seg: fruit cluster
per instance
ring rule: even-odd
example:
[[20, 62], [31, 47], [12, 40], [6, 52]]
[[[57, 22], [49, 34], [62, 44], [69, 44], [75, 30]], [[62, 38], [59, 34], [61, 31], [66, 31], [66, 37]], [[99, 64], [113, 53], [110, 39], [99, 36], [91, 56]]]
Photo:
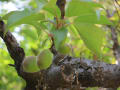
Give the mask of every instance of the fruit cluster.
[[24, 71], [27, 72], [36, 72], [43, 69], [47, 69], [52, 63], [53, 57], [53, 55], [49, 49], [45, 49], [47, 50], [43, 50], [39, 55], [35, 56], [27, 56], [23, 61], [22, 66]]

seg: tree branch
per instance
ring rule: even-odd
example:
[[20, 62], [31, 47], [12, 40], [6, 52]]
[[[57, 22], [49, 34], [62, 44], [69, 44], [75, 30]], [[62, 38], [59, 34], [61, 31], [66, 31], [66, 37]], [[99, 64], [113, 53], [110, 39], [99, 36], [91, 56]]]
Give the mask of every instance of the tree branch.
[[[119, 45], [117, 32], [117, 28], [113, 26], [109, 25], [108, 27], [111, 31], [111, 36], [113, 43], [113, 53], [115, 57], [118, 62], [119, 65], [120, 63], [120, 50]], [[109, 10], [106, 10], [107, 14], [107, 17], [110, 18], [111, 14], [110, 15]]]
[[22, 61], [23, 60], [25, 55], [24, 51], [19, 45], [17, 42], [16, 38], [8, 31], [4, 37], [5, 29], [5, 25], [3, 21], [0, 21], [0, 35], [1, 37], [4, 41], [6, 45], [10, 55], [14, 60], [15, 62], [16, 71], [17, 69], [19, 75], [20, 68]]
[[65, 8], [66, 0], [57, 0], [56, 4], [60, 10], [61, 12], [61, 19], [64, 19], [65, 13]]

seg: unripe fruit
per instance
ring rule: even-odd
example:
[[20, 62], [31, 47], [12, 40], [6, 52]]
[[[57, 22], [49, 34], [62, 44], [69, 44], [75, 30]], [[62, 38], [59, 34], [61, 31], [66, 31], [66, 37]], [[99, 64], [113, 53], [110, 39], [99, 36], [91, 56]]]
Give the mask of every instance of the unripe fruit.
[[61, 46], [58, 48], [58, 51], [62, 54], [69, 54], [71, 50], [70, 46], [66, 44]]
[[53, 56], [53, 55], [49, 49], [47, 49], [43, 51], [37, 56], [37, 63], [40, 69], [46, 69], [52, 64]]
[[27, 56], [23, 61], [22, 66], [24, 71], [26, 72], [30, 72], [30, 73], [39, 71], [40, 70], [37, 64], [36, 57], [37, 56]]

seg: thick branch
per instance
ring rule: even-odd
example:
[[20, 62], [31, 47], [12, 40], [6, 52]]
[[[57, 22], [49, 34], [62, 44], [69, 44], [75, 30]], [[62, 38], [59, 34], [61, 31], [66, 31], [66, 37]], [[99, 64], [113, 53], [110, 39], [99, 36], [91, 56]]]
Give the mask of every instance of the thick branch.
[[[49, 69], [48, 70], [46, 75], [47, 75], [46, 77], [47, 81], [46, 79], [47, 84], [52, 86], [53, 85], [57, 87], [70, 87], [72, 84], [72, 86], [77, 85], [85, 87], [103, 87], [107, 88], [112, 87], [112, 88], [114, 87], [118, 87], [120, 84], [120, 66], [116, 65], [106, 64], [106, 63], [94, 61], [88, 60], [85, 59], [81, 60], [78, 58], [70, 58], [72, 59], [67, 58], [65, 59], [64, 60], [64, 61], [60, 63], [58, 67], [53, 66]], [[56, 82], [57, 80], [57, 84]]]
[[20, 47], [15, 38], [9, 31], [5, 34], [5, 35], [4, 37], [5, 29], [5, 25], [3, 21], [0, 21], [0, 35], [1, 37], [4, 41], [6, 45], [10, 55], [14, 60], [15, 62], [16, 71], [17, 69], [19, 75], [20, 68], [22, 61], [23, 60], [25, 55], [24, 50]]

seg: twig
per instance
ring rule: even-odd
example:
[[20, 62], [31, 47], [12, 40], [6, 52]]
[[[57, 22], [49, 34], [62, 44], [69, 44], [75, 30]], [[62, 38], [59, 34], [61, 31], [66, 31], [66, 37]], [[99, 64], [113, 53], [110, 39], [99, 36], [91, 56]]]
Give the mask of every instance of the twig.
[[64, 19], [65, 13], [65, 8], [66, 0], [57, 0], [56, 4], [60, 10], [61, 12], [61, 19]]

